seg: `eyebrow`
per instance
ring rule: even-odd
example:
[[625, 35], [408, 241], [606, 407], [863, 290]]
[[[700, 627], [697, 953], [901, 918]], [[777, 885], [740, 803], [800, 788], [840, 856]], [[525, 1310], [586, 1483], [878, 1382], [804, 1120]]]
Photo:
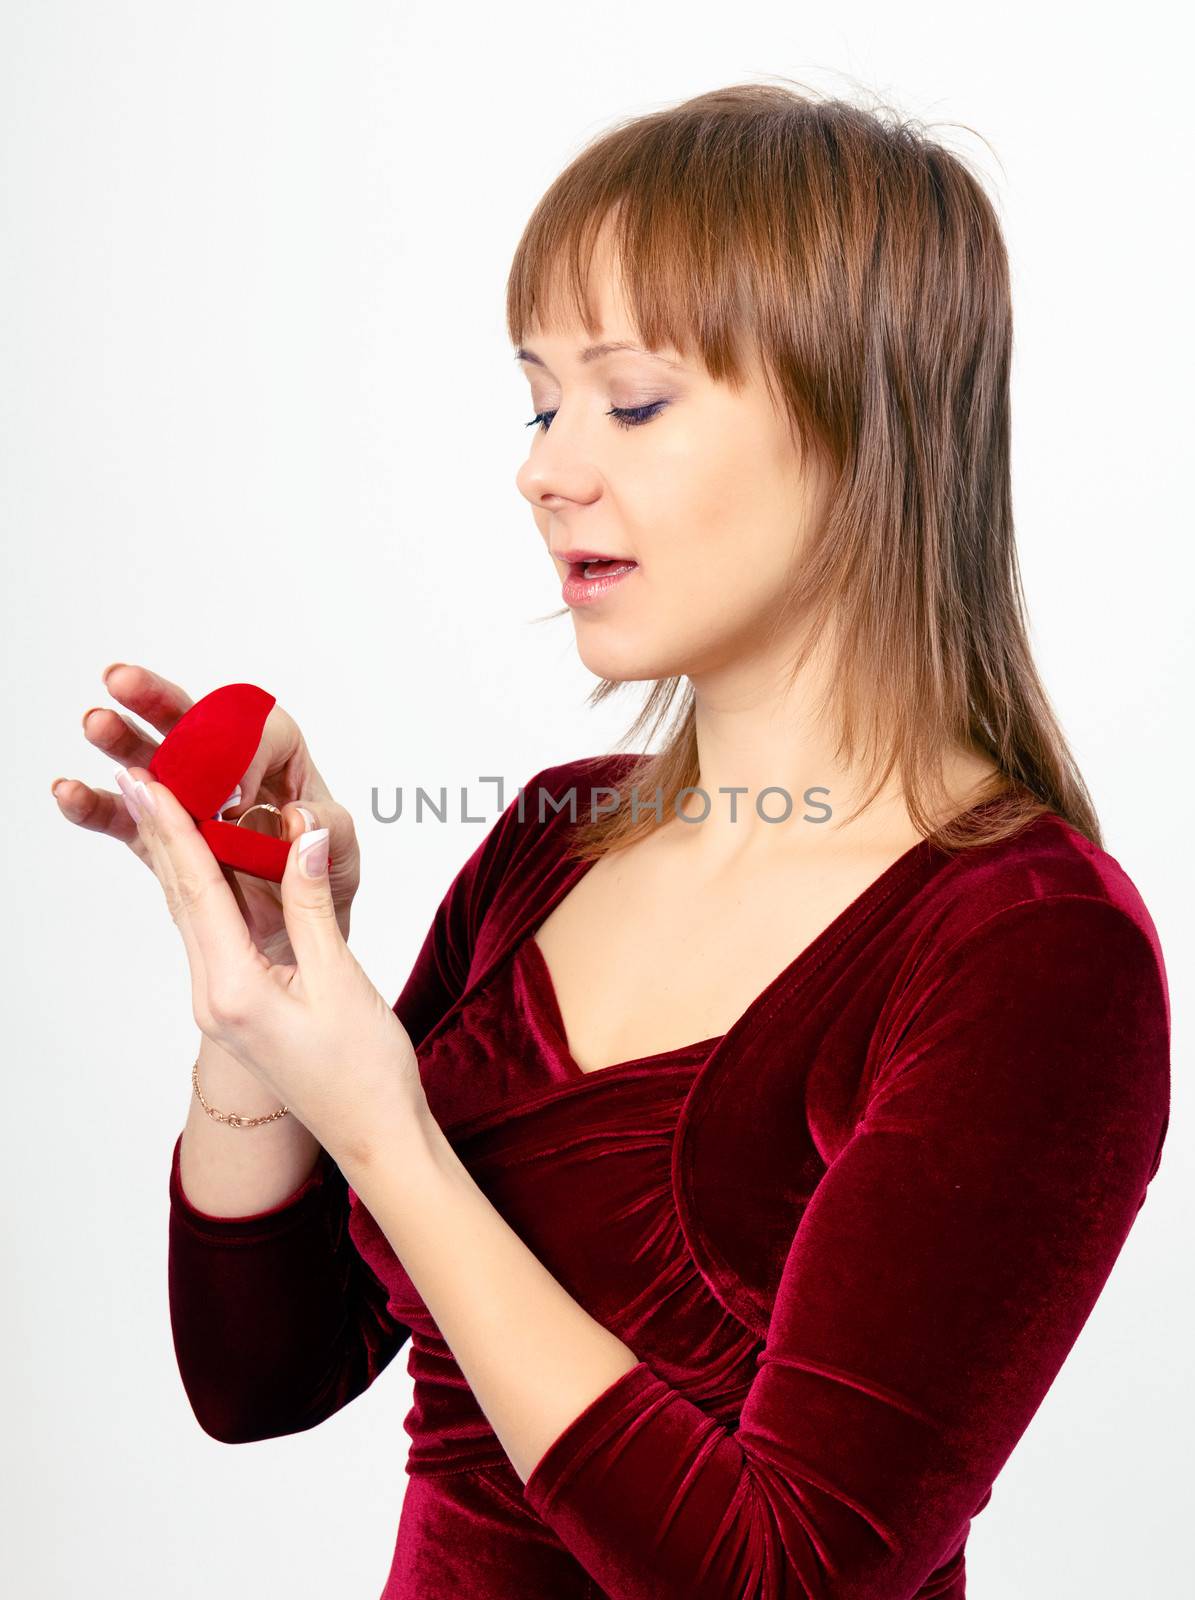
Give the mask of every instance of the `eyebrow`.
[[[580, 363], [590, 363], [614, 352], [627, 351], [643, 354], [679, 370], [684, 366], [682, 362], [670, 359], [631, 341], [601, 342], [584, 348], [577, 354]], [[525, 347], [518, 347], [513, 359], [517, 362], [530, 364], [546, 368], [546, 363], [536, 353]]]

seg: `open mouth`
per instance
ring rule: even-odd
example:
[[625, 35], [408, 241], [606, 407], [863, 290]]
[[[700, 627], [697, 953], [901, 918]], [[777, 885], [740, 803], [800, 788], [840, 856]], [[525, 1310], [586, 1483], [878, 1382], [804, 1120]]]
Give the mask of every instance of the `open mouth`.
[[632, 560], [621, 558], [604, 558], [569, 563], [569, 577], [591, 580], [609, 576], [616, 572], [632, 569], [638, 564]]

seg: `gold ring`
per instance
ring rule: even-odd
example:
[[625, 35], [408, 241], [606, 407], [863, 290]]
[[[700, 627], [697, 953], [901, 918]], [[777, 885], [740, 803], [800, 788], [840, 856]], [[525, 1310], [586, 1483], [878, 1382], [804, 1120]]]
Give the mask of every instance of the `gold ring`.
[[275, 814], [279, 819], [278, 838], [282, 833], [282, 813], [279, 808], [269, 803], [258, 802], [249, 807], [235, 822], [235, 826], [240, 826], [248, 815], [260, 808]]

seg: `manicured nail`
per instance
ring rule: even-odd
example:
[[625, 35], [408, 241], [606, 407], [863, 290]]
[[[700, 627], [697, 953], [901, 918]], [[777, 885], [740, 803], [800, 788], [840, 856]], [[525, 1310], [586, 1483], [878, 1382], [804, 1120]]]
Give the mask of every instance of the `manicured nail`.
[[108, 677], [115, 669], [126, 664], [122, 662], [118, 661], [112, 663], [104, 669], [101, 675], [102, 680], [106, 685]]
[[218, 809], [218, 815], [232, 806], [240, 803], [242, 798], [242, 791], [239, 784], [226, 800], [222, 804]]
[[106, 708], [93, 707], [85, 711], [81, 720], [83, 729], [86, 733], [88, 719], [93, 714]]
[[57, 799], [56, 790], [58, 785], [67, 781], [70, 781], [65, 778], [59, 777], [52, 781], [51, 792]]
[[141, 822], [141, 813], [136, 801], [136, 791], [134, 782], [123, 767], [118, 767], [115, 774], [117, 783], [120, 789], [128, 811], [134, 822]]
[[308, 830], [315, 829], [317, 820], [313, 813], [307, 808], [301, 805], [296, 805], [295, 809], [299, 811], [306, 820]]
[[323, 875], [327, 868], [329, 848], [329, 829], [322, 828], [305, 832], [298, 838], [299, 868], [306, 876], [314, 878]]
[[156, 816], [158, 809], [158, 803], [143, 780], [137, 779], [135, 783], [135, 789], [138, 802], [151, 817]]

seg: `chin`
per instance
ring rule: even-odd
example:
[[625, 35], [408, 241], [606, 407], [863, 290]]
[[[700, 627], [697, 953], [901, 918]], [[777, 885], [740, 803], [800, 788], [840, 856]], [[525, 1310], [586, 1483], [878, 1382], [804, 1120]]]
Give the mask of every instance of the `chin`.
[[618, 682], [644, 681], [683, 675], [687, 669], [685, 664], [691, 657], [660, 649], [648, 649], [639, 644], [628, 643], [621, 647], [613, 639], [587, 639], [578, 637], [578, 654], [584, 666], [596, 676]]

